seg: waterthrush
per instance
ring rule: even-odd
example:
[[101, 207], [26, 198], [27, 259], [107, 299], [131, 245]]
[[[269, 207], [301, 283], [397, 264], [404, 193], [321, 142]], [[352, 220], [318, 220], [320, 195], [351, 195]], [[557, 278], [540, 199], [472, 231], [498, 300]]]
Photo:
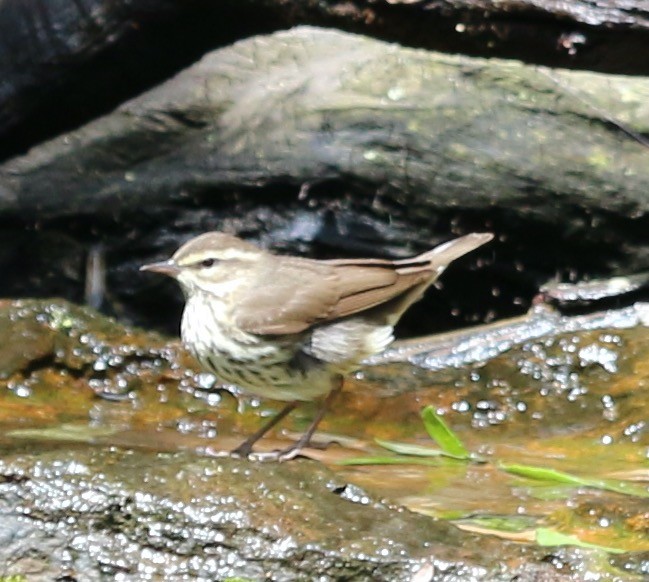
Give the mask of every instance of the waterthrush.
[[321, 405], [311, 425], [298, 441], [287, 449], [256, 456], [260, 459], [286, 460], [294, 457], [308, 444], [317, 426], [342, 386], [343, 377], [358, 368], [363, 360], [384, 350], [393, 340], [393, 328], [402, 315], [442, 273], [451, 262], [493, 239], [490, 233], [473, 233], [451, 241], [410, 259], [394, 260], [368, 259], [317, 260], [272, 254], [234, 236], [219, 232], [209, 232], [185, 243], [169, 260], [142, 266], [142, 270], [158, 272], [175, 278], [183, 290], [186, 301], [181, 327], [182, 341], [204, 367], [224, 382], [234, 384], [258, 396], [289, 402], [276, 416], [233, 451], [236, 456], [249, 457], [255, 443], [302, 401], [321, 400]]

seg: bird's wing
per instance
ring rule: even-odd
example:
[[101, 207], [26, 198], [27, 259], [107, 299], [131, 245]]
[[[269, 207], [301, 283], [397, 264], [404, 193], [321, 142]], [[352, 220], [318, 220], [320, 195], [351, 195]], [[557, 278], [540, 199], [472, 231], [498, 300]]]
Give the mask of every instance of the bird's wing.
[[255, 285], [238, 297], [234, 315], [235, 324], [246, 331], [263, 335], [274, 335], [299, 333], [314, 325], [349, 315], [382, 303], [400, 292], [399, 276], [393, 262], [376, 260], [366, 261], [317, 261], [305, 259], [282, 257], [281, 261], [276, 262], [263, 272]]
[[492, 235], [474, 233], [454, 240], [416, 257], [395, 261], [375, 259], [316, 261], [308, 259], [280, 257], [268, 262], [253, 285], [237, 299], [234, 315], [235, 324], [246, 331], [262, 335], [275, 335], [299, 333], [314, 325], [338, 319], [371, 309], [394, 299], [391, 306], [392, 316], [388, 320], [394, 322], [444, 270], [450, 262], [491, 240]]
[[[379, 309], [374, 311], [374, 316], [380, 320], [394, 325], [409, 306], [420, 298], [426, 289], [441, 275], [451, 262], [491, 240], [494, 236], [489, 233], [471, 233], [438, 246], [431, 250], [412, 258], [393, 261], [375, 260], [349, 260], [327, 261], [336, 265], [339, 275], [344, 281], [349, 283], [331, 314], [332, 319], [344, 317], [389, 303], [384, 310]], [[362, 285], [369, 268], [393, 273], [393, 280], [386, 286]], [[359, 277], [361, 281], [354, 281], [355, 277]]]
[[376, 307], [404, 294], [414, 287], [424, 283], [431, 283], [434, 277], [434, 273], [428, 262], [419, 262], [415, 258], [410, 262], [404, 261], [402, 265], [389, 261], [373, 261], [369, 263], [362, 261], [352, 262], [348, 261], [332, 262], [338, 276], [342, 290], [340, 299], [333, 308], [329, 319], [335, 319], [344, 317]]

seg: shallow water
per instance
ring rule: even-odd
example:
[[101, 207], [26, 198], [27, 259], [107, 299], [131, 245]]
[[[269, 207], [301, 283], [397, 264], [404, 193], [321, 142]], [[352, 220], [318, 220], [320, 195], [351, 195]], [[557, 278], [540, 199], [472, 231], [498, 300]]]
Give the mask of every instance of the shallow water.
[[[568, 535], [581, 542], [610, 549], [582, 553], [583, 563], [572, 563], [572, 572], [590, 571], [604, 577], [643, 576], [649, 565], [649, 328], [638, 323], [625, 329], [585, 327], [524, 340], [480, 363], [427, 366], [395, 362], [366, 367], [346, 382], [343, 394], [321, 426], [319, 441], [334, 443], [324, 450], [313, 449], [307, 454], [328, 466], [350, 488], [351, 501], [362, 502], [363, 494], [453, 523], [459, 528], [535, 547], [548, 531]], [[202, 373], [173, 340], [134, 330], [126, 330], [87, 311], [57, 303], [5, 303], [0, 311], [0, 335], [5, 338], [0, 353], [0, 444], [4, 456], [34, 454], [52, 449], [67, 450], [111, 446], [126, 450], [186, 453], [208, 458], [234, 446], [280, 406], [243, 397], [230, 387], [219, 388], [212, 376]], [[427, 467], [414, 464], [343, 466], [339, 462], [374, 455], [391, 455], [376, 444], [375, 439], [436, 446], [427, 435], [420, 418], [422, 408], [431, 404], [469, 449], [486, 461], [478, 463], [435, 457]], [[628, 482], [636, 487], [628, 494], [591, 486], [530, 479], [505, 472], [504, 463], [555, 469], [580, 478]], [[299, 410], [261, 445], [268, 449], [287, 444], [307, 425], [316, 407], [310, 403]], [[425, 355], [425, 341], [417, 349]]]

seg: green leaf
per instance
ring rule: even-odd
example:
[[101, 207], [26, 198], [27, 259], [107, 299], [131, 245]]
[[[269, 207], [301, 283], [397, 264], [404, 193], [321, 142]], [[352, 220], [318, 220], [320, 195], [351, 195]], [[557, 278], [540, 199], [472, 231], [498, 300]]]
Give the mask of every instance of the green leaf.
[[501, 463], [498, 467], [509, 473], [525, 477], [536, 480], [548, 481], [554, 483], [577, 484], [582, 485], [583, 478], [549, 468], [528, 465], [516, 464], [507, 464]]
[[441, 463], [437, 460], [428, 458], [385, 456], [374, 456], [372, 457], [361, 457], [339, 460], [337, 464], [346, 466], [361, 465], [413, 465], [432, 466], [439, 467]]
[[550, 528], [538, 528], [535, 532], [535, 540], [538, 545], [543, 546], [573, 546], [585, 548], [601, 550], [610, 553], [619, 554], [627, 552], [622, 549], [602, 546], [582, 541], [575, 536], [564, 534]]
[[470, 452], [469, 456], [456, 456], [437, 448], [433, 448], [409, 443], [402, 443], [391, 441], [387, 441], [380, 439], [374, 439], [379, 446], [398, 454], [421, 457], [440, 457], [449, 458], [455, 460], [465, 461], [470, 460], [480, 463], [487, 462], [481, 457]]
[[435, 411], [433, 407], [429, 405], [424, 408], [421, 413], [425, 428], [429, 435], [440, 447], [448, 456], [460, 459], [469, 459], [471, 455], [462, 442], [457, 436], [446, 424], [443, 420]]
[[552, 469], [534, 466], [515, 464], [500, 464], [499, 467], [508, 473], [524, 477], [535, 480], [557, 483], [575, 485], [614, 492], [641, 497], [649, 498], [649, 491], [644, 487], [635, 484], [617, 480], [582, 477]]
[[401, 443], [392, 441], [388, 441], [380, 439], [375, 439], [375, 442], [382, 447], [398, 454], [425, 457], [438, 457], [448, 454], [440, 449], [434, 449], [434, 448], [407, 443]]

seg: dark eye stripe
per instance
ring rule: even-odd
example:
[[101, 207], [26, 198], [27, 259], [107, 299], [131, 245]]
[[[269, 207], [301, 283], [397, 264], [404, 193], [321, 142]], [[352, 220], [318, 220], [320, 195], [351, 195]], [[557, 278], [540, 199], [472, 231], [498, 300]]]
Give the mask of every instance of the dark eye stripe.
[[[212, 257], [211, 257], [200, 260], [186, 261], [186, 262], [179, 264], [183, 267], [188, 268], [209, 268], [218, 264], [225, 260], [230, 262], [230, 259], [223, 259]], [[0, 0], [1, 4], [2, 0]]]

